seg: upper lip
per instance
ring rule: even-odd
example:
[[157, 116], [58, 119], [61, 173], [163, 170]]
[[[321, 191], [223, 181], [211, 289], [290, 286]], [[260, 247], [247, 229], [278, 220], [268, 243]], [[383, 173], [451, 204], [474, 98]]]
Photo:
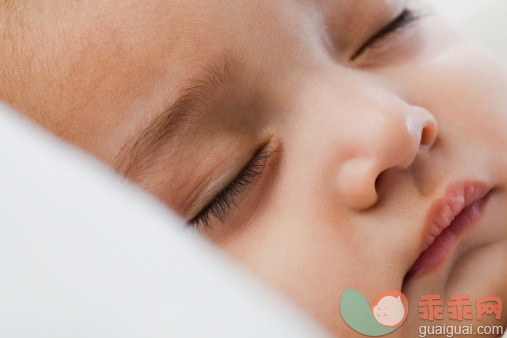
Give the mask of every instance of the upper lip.
[[446, 228], [450, 225], [456, 216], [464, 209], [484, 197], [491, 189], [486, 183], [479, 181], [461, 181], [449, 185], [445, 190], [444, 195], [433, 202], [426, 216], [425, 220], [423, 240], [421, 246], [421, 252], [427, 249], [442, 232]]

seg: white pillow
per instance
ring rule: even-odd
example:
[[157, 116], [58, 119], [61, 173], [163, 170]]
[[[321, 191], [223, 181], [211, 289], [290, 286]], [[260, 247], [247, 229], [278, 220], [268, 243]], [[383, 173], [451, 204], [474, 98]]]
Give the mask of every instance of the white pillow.
[[466, 35], [471, 37], [493, 53], [503, 61], [507, 63], [507, 33], [507, 20], [504, 19], [507, 12], [507, 1], [503, 0], [427, 0], [439, 13]]
[[186, 230], [182, 222], [151, 198], [128, 184], [120, 184], [113, 174], [86, 155], [62, 143], [0, 106], [0, 337], [308, 337], [326, 336], [323, 330], [302, 313], [195, 234]]

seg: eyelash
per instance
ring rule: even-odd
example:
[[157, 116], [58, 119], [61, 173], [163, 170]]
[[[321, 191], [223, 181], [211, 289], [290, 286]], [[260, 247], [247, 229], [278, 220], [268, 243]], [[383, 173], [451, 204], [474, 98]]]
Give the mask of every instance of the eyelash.
[[411, 9], [405, 8], [396, 18], [369, 39], [359, 49], [350, 59], [353, 61], [361, 55], [365, 50], [379, 48], [381, 47], [380, 43], [391, 35], [403, 30], [413, 24], [417, 23], [424, 15]]
[[[246, 190], [255, 179], [262, 174], [266, 161], [273, 153], [267, 151], [266, 147], [264, 147], [256, 152], [249, 162], [243, 168], [239, 174], [221, 191], [193, 218], [188, 223], [194, 227], [210, 227], [210, 218], [213, 217], [223, 222], [227, 214], [233, 205], [237, 207], [235, 202], [235, 198]], [[361, 55], [365, 50], [370, 49], [379, 48], [376, 44], [387, 38], [391, 35], [417, 22], [423, 16], [419, 13], [417, 13], [413, 10], [406, 8], [396, 18], [367, 41], [351, 58], [352, 61]]]
[[248, 163], [243, 168], [237, 176], [221, 191], [193, 218], [188, 223], [195, 228], [202, 227], [206, 228], [211, 227], [209, 223], [211, 217], [215, 218], [221, 222], [223, 222], [227, 214], [233, 205], [237, 207], [235, 202], [235, 198], [246, 190], [254, 181], [257, 177], [261, 175], [266, 164], [267, 159], [274, 153], [266, 147], [263, 147], [255, 153]]

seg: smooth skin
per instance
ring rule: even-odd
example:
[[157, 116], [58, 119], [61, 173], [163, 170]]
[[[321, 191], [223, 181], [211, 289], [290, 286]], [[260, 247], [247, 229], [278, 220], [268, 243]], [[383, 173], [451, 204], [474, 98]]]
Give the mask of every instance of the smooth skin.
[[[467, 324], [446, 319], [433, 323], [419, 320], [417, 303], [421, 295], [440, 294], [443, 299], [460, 293], [475, 297], [498, 296], [507, 304], [507, 71], [499, 61], [476, 44], [458, 34], [421, 1], [380, 0], [180, 1], [90, 1], [66, 2], [44, 0], [1, 2], [2, 47], [0, 51], [0, 99], [53, 133], [87, 151], [153, 195], [189, 222], [238, 174], [260, 148], [265, 152], [249, 185], [239, 189], [226, 213], [208, 217], [208, 226], [198, 223], [196, 230], [300, 306], [336, 336], [354, 336], [340, 316], [339, 301], [344, 288], [360, 291], [370, 303], [384, 290], [401, 290], [410, 301], [407, 322], [391, 336], [415, 336], [420, 325]], [[420, 254], [421, 243], [425, 240], [424, 218], [432, 203], [441, 196], [449, 183], [463, 180], [479, 180], [495, 188], [481, 218], [463, 237], [448, 259], [435, 270], [404, 283], [405, 275]], [[417, 21], [362, 50], [368, 40], [397, 17], [407, 6], [423, 16]], [[474, 325], [507, 325], [507, 314], [499, 321], [488, 318]], [[185, 92], [187, 96], [174, 108], [175, 101]]]

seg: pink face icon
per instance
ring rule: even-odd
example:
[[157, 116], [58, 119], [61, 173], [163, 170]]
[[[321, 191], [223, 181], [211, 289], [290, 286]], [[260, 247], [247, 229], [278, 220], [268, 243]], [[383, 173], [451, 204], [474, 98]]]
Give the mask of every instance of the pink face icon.
[[379, 295], [371, 307], [372, 314], [378, 323], [386, 327], [399, 327], [405, 320], [408, 311], [408, 302], [405, 296], [400, 292], [396, 290], [388, 290]]

